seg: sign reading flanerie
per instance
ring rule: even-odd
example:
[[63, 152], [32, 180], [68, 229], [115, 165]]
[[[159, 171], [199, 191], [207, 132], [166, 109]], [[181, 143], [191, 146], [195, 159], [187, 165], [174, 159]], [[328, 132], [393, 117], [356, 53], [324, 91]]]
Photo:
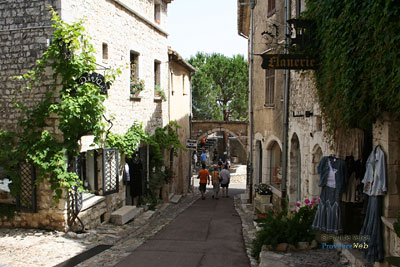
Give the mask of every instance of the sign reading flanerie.
[[317, 64], [316, 63], [316, 59], [309, 56], [304, 55], [290, 54], [264, 54], [260, 56], [263, 58], [262, 67], [264, 69], [316, 69]]

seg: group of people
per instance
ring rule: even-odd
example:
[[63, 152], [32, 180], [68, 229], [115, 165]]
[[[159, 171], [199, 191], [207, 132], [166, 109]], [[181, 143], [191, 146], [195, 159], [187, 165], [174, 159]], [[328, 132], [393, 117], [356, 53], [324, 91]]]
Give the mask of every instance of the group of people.
[[228, 169], [228, 164], [222, 165], [213, 165], [211, 169], [211, 174], [206, 168], [206, 164], [202, 162], [202, 168], [197, 175], [200, 180], [199, 189], [202, 195], [203, 201], [205, 198], [206, 186], [210, 184], [210, 180], [212, 184], [214, 192], [212, 196], [213, 199], [219, 199], [219, 193], [221, 187], [222, 189], [222, 197], [229, 197], [228, 193], [228, 189], [230, 181], [230, 173]]

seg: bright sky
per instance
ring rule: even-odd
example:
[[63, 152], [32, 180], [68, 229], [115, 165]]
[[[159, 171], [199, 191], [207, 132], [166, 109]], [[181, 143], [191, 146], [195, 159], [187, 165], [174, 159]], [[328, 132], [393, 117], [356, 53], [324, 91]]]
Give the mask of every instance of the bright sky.
[[168, 33], [169, 31], [168, 43], [172, 49], [176, 51], [185, 59], [195, 55], [199, 51], [207, 53], [220, 53], [230, 57], [237, 54], [243, 54], [247, 59], [247, 40], [237, 34], [237, 0], [174, 0], [168, 6]]

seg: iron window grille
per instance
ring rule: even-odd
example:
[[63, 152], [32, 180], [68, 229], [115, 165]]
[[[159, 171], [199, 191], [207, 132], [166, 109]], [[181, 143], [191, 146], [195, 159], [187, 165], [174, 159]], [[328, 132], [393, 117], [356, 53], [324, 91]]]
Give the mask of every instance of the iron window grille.
[[119, 192], [119, 153], [118, 149], [114, 148], [105, 148], [103, 151], [103, 165], [102, 163], [103, 171], [102, 179], [103, 189], [103, 195], [107, 195]]
[[[76, 215], [81, 211], [83, 204], [83, 193], [78, 191], [78, 186], [79, 185], [75, 186], [70, 196], [71, 196], [71, 207], [75, 215]], [[82, 171], [86, 168], [83, 168], [84, 164], [84, 158], [82, 154], [74, 157], [71, 164], [72, 172], [76, 173], [78, 177], [78, 180], [84, 180], [83, 175], [84, 171]]]
[[16, 199], [16, 206], [18, 210], [30, 212], [37, 212], [37, 197], [35, 181], [36, 181], [36, 171], [35, 167], [31, 164], [23, 161], [19, 163], [19, 168], [21, 181], [21, 185], [20, 192]]

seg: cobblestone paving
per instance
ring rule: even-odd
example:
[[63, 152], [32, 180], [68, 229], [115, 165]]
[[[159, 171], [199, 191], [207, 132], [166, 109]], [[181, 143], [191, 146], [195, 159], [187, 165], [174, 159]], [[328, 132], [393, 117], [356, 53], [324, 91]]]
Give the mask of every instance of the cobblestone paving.
[[[66, 233], [54, 231], [49, 231], [25, 229], [0, 229], [0, 267], [9, 267], [22, 266], [27, 267], [46, 266], [53, 266], [73, 257], [84, 251], [101, 244], [114, 245], [111, 248], [79, 264], [80, 267], [115, 266], [123, 257], [127, 256], [148, 239], [157, 233], [200, 197], [196, 186], [194, 192], [185, 197], [177, 204], [168, 203], [160, 205], [156, 211], [147, 211], [134, 221], [122, 226], [116, 226], [108, 223], [81, 235], [71, 232]], [[326, 266], [335, 267], [345, 265], [335, 250], [313, 250], [302, 252], [279, 254], [281, 262], [288, 266], [301, 267]], [[253, 210], [251, 205], [242, 204], [238, 195], [235, 199], [235, 207], [242, 219], [243, 235], [246, 250], [251, 262], [251, 267], [259, 266], [257, 260], [251, 257], [251, 245], [256, 231], [253, 221]], [[245, 177], [238, 175], [238, 181], [242, 182]]]
[[117, 226], [110, 224], [106, 224], [82, 234], [78, 234], [71, 232], [66, 233], [54, 231], [50, 231], [27, 229], [0, 229], [0, 267], [14, 267], [19, 266], [24, 267], [49, 266], [54, 266], [79, 254], [84, 251], [101, 244], [114, 245], [111, 249], [107, 250], [80, 264], [77, 266], [113, 266], [139, 246], [148, 238], [154, 235], [200, 197], [197, 189], [196, 192], [184, 197], [179, 204], [166, 203], [161, 205], [156, 211], [148, 211], [143, 214], [137, 219], [123, 226]]

